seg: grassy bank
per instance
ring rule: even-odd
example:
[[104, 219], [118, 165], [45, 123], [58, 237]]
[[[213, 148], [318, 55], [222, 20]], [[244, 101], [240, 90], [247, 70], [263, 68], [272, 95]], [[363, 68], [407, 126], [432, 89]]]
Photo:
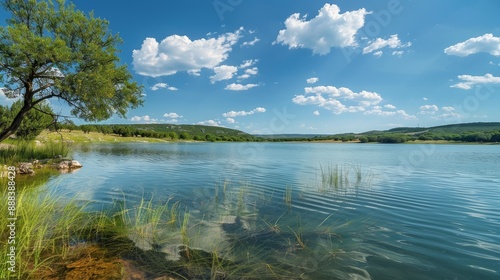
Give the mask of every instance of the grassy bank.
[[66, 157], [70, 155], [70, 147], [68, 143], [51, 141], [41, 143], [37, 143], [33, 141], [22, 141], [10, 140], [0, 148], [0, 164], [14, 165], [18, 163], [27, 161], [30, 162], [36, 159], [40, 160], [43, 159], [51, 159], [57, 156]]
[[63, 130], [59, 132], [52, 132], [48, 130], [44, 130], [38, 137], [37, 135], [37, 140], [44, 142], [59, 141], [64, 141], [74, 143], [120, 143], [124, 142], [151, 143], [158, 143], [169, 142], [169, 141], [162, 139], [143, 137], [124, 137], [119, 135], [109, 134], [105, 134], [97, 132], [91, 132], [85, 133], [79, 130]]
[[[1, 201], [13, 201], [9, 198], [15, 197], [15, 204], [2, 203], [0, 209], [0, 224], [11, 226], [0, 229], [0, 279], [129, 279], [132, 274], [142, 273], [135, 266], [133, 261], [127, 261], [126, 257], [135, 254], [147, 259], [148, 254], [134, 246], [127, 236], [143, 236], [149, 234], [149, 229], [153, 230], [159, 227], [160, 220], [166, 216], [173, 217], [176, 213], [169, 204], [152, 207], [151, 203], [144, 203], [134, 208], [128, 209], [122, 208], [123, 204], [116, 204], [111, 208], [101, 212], [87, 211], [87, 204], [63, 198], [61, 195], [37, 188], [38, 181], [30, 185], [20, 184], [15, 190], [4, 188], [0, 196]], [[0, 178], [1, 185], [8, 185], [8, 178]]]

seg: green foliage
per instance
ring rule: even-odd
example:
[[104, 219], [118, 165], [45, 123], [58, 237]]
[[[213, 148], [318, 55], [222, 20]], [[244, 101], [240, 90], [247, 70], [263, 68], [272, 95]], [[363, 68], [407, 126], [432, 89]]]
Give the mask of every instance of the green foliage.
[[78, 128], [86, 133], [93, 132], [100, 132], [106, 134], [114, 134], [126, 137], [142, 137], [159, 138], [173, 140], [184, 140], [207, 141], [213, 142], [220, 141], [256, 141], [260, 139], [258, 138], [238, 130], [220, 127], [196, 125], [183, 125], [161, 124], [136, 124], [128, 125], [121, 124], [117, 125], [80, 125]]
[[59, 130], [64, 129], [68, 130], [71, 132], [72, 130], [76, 130], [78, 128], [74, 123], [74, 122], [68, 119], [67, 119], [57, 123], [55, 125], [55, 129], [59, 131]]
[[364, 137], [360, 137], [359, 140], [361, 143], [368, 143], [369, 141], [368, 137], [362, 136]]
[[171, 131], [171, 132], [168, 133], [169, 136], [171, 140], [177, 140], [179, 137], [176, 132]]
[[409, 138], [408, 135], [402, 134], [396, 133], [398, 134], [391, 134], [383, 135], [379, 136], [378, 141], [380, 143], [403, 143], [407, 141], [408, 141]]
[[392, 143], [400, 143], [413, 140], [430, 141], [439, 141], [474, 142], [484, 143], [489, 142], [499, 142], [500, 138], [500, 123], [496, 122], [490, 123], [469, 123], [457, 124], [424, 128], [407, 128], [409, 127], [396, 128], [385, 131], [373, 131], [362, 133], [358, 138], [361, 143], [371, 142]]
[[[43, 130], [49, 127], [53, 123], [53, 119], [52, 115], [54, 114], [50, 106], [43, 102], [36, 105], [33, 110], [29, 111], [26, 116], [21, 123], [20, 127], [17, 129], [16, 136], [22, 139], [29, 140], [35, 139]], [[10, 108], [7, 106], [0, 106], [0, 130], [6, 129], [8, 125], [12, 122], [14, 118], [20, 111], [22, 106], [22, 102], [18, 99]]]
[[191, 139], [191, 135], [190, 137], [189, 133], [185, 132], [181, 132], [179, 138], [183, 140], [187, 140]]
[[0, 134], [0, 140], [3, 140], [18, 129], [20, 122], [33, 107], [47, 99], [55, 98], [66, 103], [72, 108], [71, 114], [87, 121], [98, 121], [108, 119], [114, 114], [125, 117], [128, 108], [134, 108], [142, 104], [141, 95], [141, 86], [132, 81], [132, 76], [124, 65], [119, 65], [118, 51], [117, 46], [123, 42], [118, 35], [111, 34], [108, 29], [108, 21], [94, 17], [93, 13], [86, 14], [76, 9], [73, 4], [66, 4], [64, 0], [48, 1], [20, 0], [5, 0], [2, 5], [11, 17], [7, 20], [8, 26], [0, 26], [0, 82], [10, 86], [4, 90], [7, 97], [20, 97], [23, 105], [20, 112], [15, 118], [11, 126]]

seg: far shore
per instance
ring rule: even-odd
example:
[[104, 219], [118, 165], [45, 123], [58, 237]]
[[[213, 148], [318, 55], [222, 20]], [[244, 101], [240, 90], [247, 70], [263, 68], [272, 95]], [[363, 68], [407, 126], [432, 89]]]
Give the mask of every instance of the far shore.
[[[61, 141], [61, 139], [66, 142], [80, 144], [93, 143], [170, 143], [187, 142], [191, 143], [200, 142], [209, 142], [207, 141], [183, 140], [175, 139], [177, 140], [142, 137], [125, 137], [114, 134], [106, 134], [95, 132], [84, 133], [83, 131], [75, 130], [71, 131], [65, 130], [58, 132], [53, 132], [45, 130], [35, 139], [41, 142], [54, 141]], [[442, 140], [415, 140], [397, 144], [447, 144], [470, 145], [498, 145], [498, 142], [461, 142]], [[358, 140], [351, 141], [331, 140], [301, 140], [299, 141], [284, 141], [287, 143], [332, 143], [336, 144], [347, 143], [354, 143], [365, 144], [367, 143], [362, 143]], [[372, 142], [368, 142], [371, 143], [382, 144], [384, 143]], [[263, 141], [268, 143], [273, 141]]]
[[294, 141], [292, 142], [303, 143], [335, 143], [339, 144], [346, 143], [372, 144], [427, 144], [445, 144], [468, 145], [499, 145], [500, 143], [498, 142], [462, 142], [443, 140], [419, 140], [409, 141], [402, 143], [384, 143], [374, 142], [362, 143], [358, 140], [352, 141], [329, 140], [325, 140], [309, 141], [305, 140], [307, 141]]

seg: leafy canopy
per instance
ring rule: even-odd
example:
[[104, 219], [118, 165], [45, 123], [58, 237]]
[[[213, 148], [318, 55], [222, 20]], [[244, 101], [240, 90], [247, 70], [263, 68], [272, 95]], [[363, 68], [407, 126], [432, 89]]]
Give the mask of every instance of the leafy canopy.
[[[121, 37], [109, 33], [107, 20], [94, 17], [93, 13], [86, 14], [76, 9], [73, 4], [68, 4], [63, 0], [48, 1], [32, 0], [5, 0], [2, 4], [3, 8], [9, 12], [11, 16], [7, 21], [8, 26], [0, 26], [0, 83], [4, 84], [3, 93], [10, 98], [21, 98], [23, 105], [10, 130], [18, 128], [21, 119], [37, 104], [51, 98], [60, 99], [71, 107], [71, 114], [86, 121], [100, 121], [110, 118], [114, 113], [124, 118], [128, 109], [137, 107], [142, 104], [141, 95], [142, 87], [132, 80], [132, 76], [125, 65], [120, 65], [117, 46], [122, 43]], [[6, 138], [0, 135], [0, 141]]]

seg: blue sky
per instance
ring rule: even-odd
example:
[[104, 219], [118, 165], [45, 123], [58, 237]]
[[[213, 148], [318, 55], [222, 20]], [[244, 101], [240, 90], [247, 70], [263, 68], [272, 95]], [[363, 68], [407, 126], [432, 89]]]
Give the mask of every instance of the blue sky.
[[500, 1], [422, 1], [400, 0], [368, 1], [303, 1], [219, 0], [119, 1], [75, 0], [77, 8], [86, 11], [93, 10], [96, 16], [109, 20], [112, 33], [119, 33], [124, 41], [119, 55], [122, 63], [127, 64], [136, 81], [144, 86], [144, 107], [129, 111], [127, 120], [115, 117], [104, 123], [162, 123], [218, 125], [251, 133], [284, 133], [329, 134], [384, 129], [401, 126], [429, 126], [461, 122], [500, 121], [500, 22], [497, 14], [500, 9]]

